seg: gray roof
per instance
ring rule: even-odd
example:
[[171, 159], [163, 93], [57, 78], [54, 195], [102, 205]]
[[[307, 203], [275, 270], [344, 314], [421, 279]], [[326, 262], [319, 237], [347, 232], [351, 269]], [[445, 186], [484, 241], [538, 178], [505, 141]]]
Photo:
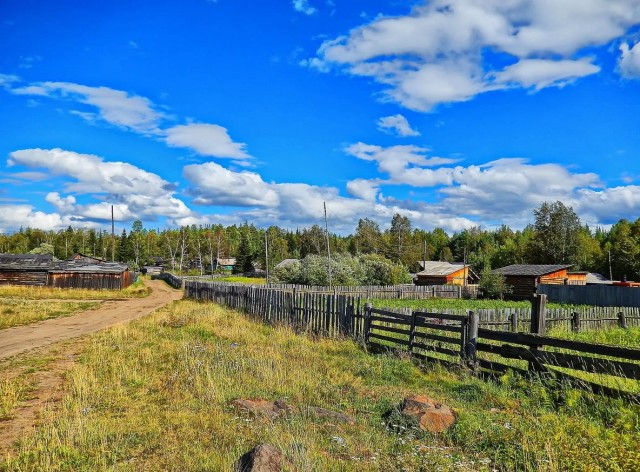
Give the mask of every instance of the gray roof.
[[537, 265], [516, 264], [493, 270], [492, 273], [498, 273], [503, 275], [526, 276], [540, 276], [563, 270], [571, 267], [571, 264], [555, 265]]
[[287, 266], [299, 261], [299, 259], [291, 258], [287, 259], [285, 259], [280, 262], [274, 266], [274, 268], [278, 268]]
[[597, 273], [587, 273], [586, 279], [586, 283], [589, 284], [612, 284], [613, 282], [601, 274]]
[[0, 269], [5, 270], [47, 270], [53, 259], [52, 255], [42, 254], [0, 254]]
[[130, 269], [127, 264], [114, 262], [102, 263], [88, 263], [80, 261], [61, 261], [51, 264], [49, 272], [53, 273], [59, 273], [63, 272], [70, 273], [121, 273]]
[[444, 276], [449, 275], [464, 268], [465, 267], [463, 263], [453, 263], [438, 261], [422, 261], [423, 268], [425, 269], [415, 275], [420, 276], [420, 275], [427, 276]]

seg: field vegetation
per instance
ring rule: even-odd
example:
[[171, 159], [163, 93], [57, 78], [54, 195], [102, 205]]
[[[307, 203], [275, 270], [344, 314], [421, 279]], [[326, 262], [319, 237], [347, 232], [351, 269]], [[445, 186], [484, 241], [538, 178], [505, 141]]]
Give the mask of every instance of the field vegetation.
[[14, 298], [0, 298], [0, 329], [24, 325], [48, 319], [70, 316], [79, 312], [94, 308], [99, 305], [99, 302], [83, 301], [53, 300], [33, 300]]
[[[496, 382], [487, 382], [457, 370], [446, 371], [436, 366], [419, 366], [393, 355], [370, 355], [354, 342], [322, 339], [259, 323], [216, 305], [183, 300], [138, 321], [91, 336], [79, 361], [67, 375], [66, 393], [59, 406], [46, 410], [36, 431], [16, 445], [13, 453], [0, 459], [0, 470], [232, 470], [234, 460], [260, 442], [269, 442], [285, 453], [288, 470], [368, 471], [407, 470], [537, 470], [639, 470], [640, 454], [636, 444], [640, 434], [640, 406], [618, 400], [599, 398], [575, 390], [550, 391], [540, 383], [509, 374]], [[383, 415], [410, 393], [428, 394], [459, 411], [456, 426], [441, 435], [422, 434], [409, 425], [386, 424]], [[323, 421], [295, 411], [277, 420], [256, 417], [234, 410], [229, 403], [238, 398], [283, 399], [294, 407], [317, 406], [352, 414], [358, 421], [353, 425]]]
[[66, 289], [36, 286], [20, 286], [4, 285], [0, 286], [0, 300], [5, 299], [38, 300], [108, 300], [141, 297], [147, 296], [151, 290], [145, 286], [140, 277], [139, 280], [123, 290], [104, 290], [82, 289]]

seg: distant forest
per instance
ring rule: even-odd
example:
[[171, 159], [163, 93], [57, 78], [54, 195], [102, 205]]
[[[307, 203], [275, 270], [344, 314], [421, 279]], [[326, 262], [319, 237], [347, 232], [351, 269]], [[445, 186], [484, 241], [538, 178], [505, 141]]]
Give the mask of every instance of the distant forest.
[[[533, 223], [520, 230], [513, 230], [504, 225], [494, 231], [475, 227], [448, 235], [441, 227], [430, 231], [414, 227], [408, 217], [397, 214], [392, 217], [389, 229], [382, 230], [377, 222], [367, 218], [360, 219], [353, 235], [329, 234], [331, 254], [377, 254], [404, 265], [411, 272], [417, 271], [419, 260], [466, 261], [478, 275], [488, 268], [497, 268], [512, 264], [573, 264], [572, 270], [593, 271], [617, 279], [640, 280], [640, 217], [633, 222], [622, 218], [608, 230], [583, 225], [573, 209], [560, 202], [545, 202], [533, 212]], [[59, 231], [45, 231], [34, 228], [26, 228], [12, 234], [0, 234], [0, 253], [50, 253], [63, 260], [77, 252], [117, 261], [128, 262], [136, 268], [151, 263], [153, 257], [162, 257], [168, 269], [182, 272], [211, 273], [215, 259], [236, 257], [238, 267], [248, 267], [254, 262], [265, 268], [265, 240], [268, 245], [269, 267], [287, 258], [302, 258], [310, 254], [326, 255], [325, 230], [318, 225], [291, 232], [276, 226], [263, 229], [250, 224], [225, 226], [221, 225], [193, 226], [162, 230], [146, 229], [140, 221], [135, 221], [130, 229], [112, 237], [109, 232], [70, 227]]]

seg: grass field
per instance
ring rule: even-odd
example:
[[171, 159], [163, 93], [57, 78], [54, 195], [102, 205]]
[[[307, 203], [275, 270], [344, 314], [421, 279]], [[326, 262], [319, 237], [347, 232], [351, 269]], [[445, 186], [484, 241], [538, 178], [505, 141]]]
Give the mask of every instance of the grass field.
[[[456, 299], [431, 298], [419, 300], [399, 299], [372, 299], [370, 301], [374, 307], [383, 308], [409, 308], [416, 310], [465, 309], [473, 310], [484, 309], [524, 308], [531, 308], [531, 303], [528, 301], [510, 301], [483, 299]], [[547, 308], [563, 308], [570, 309], [574, 305], [548, 303]]]
[[223, 282], [238, 283], [254, 285], [262, 285], [266, 283], [266, 278], [259, 278], [239, 276], [225, 276], [227, 277], [222, 277], [214, 279], [215, 282]]
[[46, 287], [0, 285], [0, 299], [41, 300], [106, 300], [143, 297], [149, 295], [149, 289], [140, 280], [122, 290], [101, 290], [79, 289], [65, 289]]
[[14, 298], [0, 298], [0, 329], [4, 329], [12, 327], [24, 325], [48, 319], [69, 316], [79, 312], [94, 308], [99, 305], [99, 302], [58, 300], [33, 300]]
[[[486, 382], [461, 372], [434, 367], [419, 368], [408, 361], [389, 356], [371, 356], [351, 341], [335, 341], [294, 334], [291, 330], [266, 326], [213, 304], [181, 301], [141, 320], [91, 337], [79, 361], [67, 375], [67, 392], [59, 406], [45, 411], [36, 432], [19, 443], [14, 454], [0, 459], [1, 471], [26, 470], [231, 470], [235, 459], [260, 442], [269, 442], [284, 452], [291, 470], [330, 471], [533, 470], [639, 470], [640, 407], [617, 400], [600, 399], [573, 390], [551, 395], [542, 385], [507, 375], [498, 383]], [[448, 432], [441, 435], [417, 434], [409, 428], [400, 436], [387, 430], [382, 415], [410, 393], [426, 393], [458, 410], [458, 423]], [[236, 398], [284, 399], [293, 406], [319, 406], [351, 414], [358, 420], [354, 426], [319, 421], [297, 412], [273, 421], [236, 412], [229, 403]]]

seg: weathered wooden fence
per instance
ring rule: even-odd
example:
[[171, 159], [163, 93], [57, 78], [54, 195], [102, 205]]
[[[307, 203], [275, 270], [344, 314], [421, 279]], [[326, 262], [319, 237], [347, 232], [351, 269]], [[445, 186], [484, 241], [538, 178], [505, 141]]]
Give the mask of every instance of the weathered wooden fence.
[[582, 286], [574, 285], [562, 285], [542, 284], [537, 287], [537, 293], [547, 295], [548, 299], [552, 302], [582, 305], [588, 305], [606, 307], [633, 307], [640, 308], [640, 288], [632, 287], [613, 286], [604, 284], [600, 285], [586, 285]]
[[534, 372], [549, 380], [590, 390], [594, 393], [628, 398], [640, 403], [640, 349], [636, 349], [567, 340], [543, 335], [546, 328], [545, 299], [539, 299], [534, 304], [529, 333], [517, 333], [481, 328], [478, 315], [472, 311], [466, 316], [435, 313], [414, 312], [410, 314], [398, 313], [373, 308], [368, 303], [364, 310], [364, 337], [369, 347], [378, 350], [399, 350], [419, 359], [439, 362], [448, 365], [465, 365], [480, 374], [500, 375], [509, 370], [528, 375]]
[[478, 285], [473, 285], [462, 286], [454, 285], [443, 285], [419, 286], [408, 284], [404, 285], [382, 286], [335, 286], [331, 287], [323, 286], [297, 285], [289, 284], [269, 284], [268, 287], [283, 290], [295, 290], [309, 292], [346, 294], [363, 298], [376, 299], [412, 299], [445, 298], [455, 299], [466, 298], [478, 298]]
[[153, 274], [151, 277], [152, 280], [158, 279], [164, 281], [175, 289], [179, 289], [183, 287], [184, 281], [183, 279], [172, 274], [168, 272], [163, 272], [159, 274]]
[[357, 339], [363, 336], [363, 321], [360, 298], [345, 294], [300, 292], [256, 286], [210, 283], [185, 280], [185, 298], [212, 301], [258, 318], [266, 322], [290, 326], [297, 330], [332, 337], [342, 337], [349, 336]]

